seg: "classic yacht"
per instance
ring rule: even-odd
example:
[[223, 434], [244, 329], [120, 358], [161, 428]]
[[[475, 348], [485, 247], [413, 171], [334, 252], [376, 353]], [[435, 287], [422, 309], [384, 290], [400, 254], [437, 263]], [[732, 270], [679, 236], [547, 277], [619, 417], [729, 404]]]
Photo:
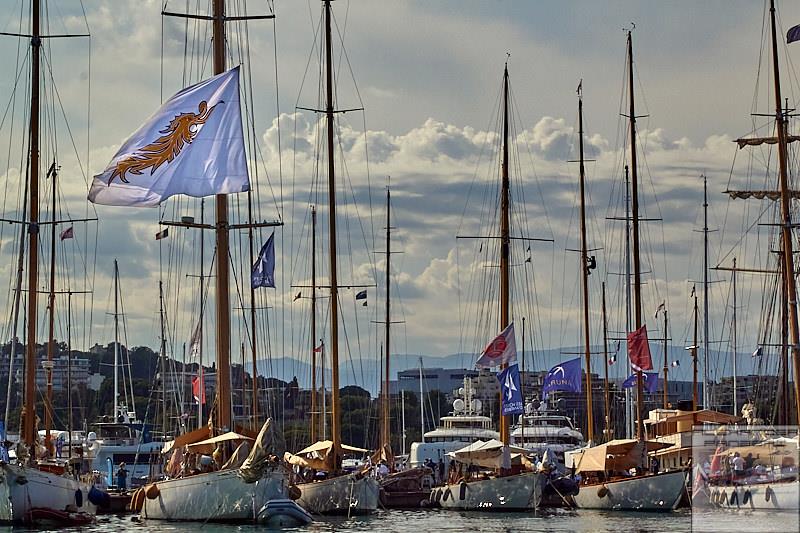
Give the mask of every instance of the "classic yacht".
[[450, 458], [448, 454], [471, 444], [479, 440], [486, 441], [499, 439], [499, 433], [493, 429], [491, 417], [480, 415], [482, 403], [479, 399], [472, 399], [472, 391], [469, 380], [465, 378], [464, 387], [459, 389], [459, 394], [465, 397], [456, 399], [453, 403], [453, 411], [447, 416], [441, 417], [440, 424], [436, 429], [424, 433], [423, 441], [411, 443], [409, 458], [409, 466], [413, 468], [423, 466], [426, 460], [431, 459], [435, 464], [442, 458], [447, 468]]

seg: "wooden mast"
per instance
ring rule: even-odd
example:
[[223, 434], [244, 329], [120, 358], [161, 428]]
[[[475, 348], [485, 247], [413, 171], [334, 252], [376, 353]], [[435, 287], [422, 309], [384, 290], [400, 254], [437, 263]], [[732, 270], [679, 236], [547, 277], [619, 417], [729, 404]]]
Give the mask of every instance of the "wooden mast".
[[49, 277], [48, 312], [48, 336], [46, 373], [47, 395], [45, 405], [45, 427], [46, 431], [45, 444], [46, 449], [51, 452], [51, 430], [53, 419], [53, 390], [52, 381], [54, 358], [56, 348], [54, 335], [55, 319], [55, 278], [56, 262], [55, 258], [56, 252], [56, 197], [57, 193], [56, 182], [56, 163], [54, 158], [53, 164], [47, 174], [52, 179], [51, 220], [50, 272]]
[[[510, 194], [509, 169], [509, 149], [508, 145], [509, 133], [509, 103], [508, 70], [506, 61], [503, 77], [503, 134], [501, 184], [501, 209], [500, 232], [501, 245], [500, 264], [500, 330], [502, 331], [509, 325], [510, 319], [510, 220], [509, 208]], [[510, 424], [509, 417], [502, 415], [502, 401], [501, 403], [500, 430], [501, 441], [505, 444], [510, 444]], [[502, 364], [501, 369], [505, 369], [508, 365]]]
[[608, 362], [608, 326], [606, 308], [606, 290], [605, 282], [601, 282], [602, 294], [602, 316], [603, 338], [604, 368], [604, 405], [605, 427], [604, 425], [605, 440], [608, 442], [613, 434], [611, 426], [610, 401], [609, 389]]
[[[216, 426], [221, 429], [232, 429], [230, 377], [230, 308], [229, 285], [229, 235], [227, 195], [218, 193], [215, 198], [216, 226], [216, 303], [216, 401], [217, 409]], [[225, 0], [213, 0], [213, 64], [214, 74], [224, 73], [226, 67], [225, 46]]]
[[736, 259], [734, 256], [733, 260], [732, 283], [732, 299], [733, 303], [732, 310], [732, 321], [731, 334], [732, 354], [733, 384], [733, 416], [738, 416], [738, 401], [737, 392], [738, 388], [737, 349], [737, 282]]
[[[636, 123], [634, 89], [633, 57], [632, 46], [632, 33], [629, 29], [627, 35], [629, 87], [629, 104], [630, 144], [631, 156], [630, 165], [631, 177], [633, 261], [634, 289], [634, 330], [638, 330], [642, 325], [641, 274], [640, 269], [639, 234], [638, 170], [636, 151]], [[642, 440], [644, 436], [643, 411], [643, 379], [641, 370], [636, 370], [637, 382], [636, 410], [637, 414], [636, 429], [637, 439]]]
[[31, 74], [31, 96], [29, 142], [29, 158], [30, 163], [29, 192], [30, 216], [28, 228], [29, 236], [27, 328], [25, 370], [24, 405], [22, 421], [22, 440], [31, 447], [31, 458], [35, 460], [36, 420], [35, 406], [36, 390], [36, 357], [38, 262], [39, 207], [38, 202], [39, 170], [39, 116], [40, 52], [41, 48], [40, 25], [40, 0], [32, 0]]
[[317, 378], [316, 374], [317, 366], [316, 355], [317, 351], [316, 326], [316, 219], [317, 217], [316, 206], [312, 206], [311, 215], [312, 222], [311, 241], [311, 333], [311, 405], [310, 438], [311, 444], [317, 443], [318, 437], [318, 432], [317, 421], [318, 417], [317, 408]]
[[[386, 243], [385, 302], [385, 330], [384, 371], [382, 407], [381, 434], [381, 453], [391, 450], [389, 385], [390, 381], [390, 304], [391, 262], [391, 222], [390, 213], [391, 207], [390, 194], [390, 190], [387, 186]], [[393, 463], [389, 468], [393, 469]]]
[[663, 409], [668, 409], [669, 404], [668, 399], [668, 375], [669, 371], [668, 352], [668, 313], [665, 307], [663, 310], [664, 323], [663, 354], [663, 371], [664, 375], [663, 392]]
[[782, 103], [777, 41], [774, 0], [770, 0], [770, 9], [773, 65], [776, 114], [776, 124], [778, 143], [779, 166], [781, 201], [781, 208], [783, 223], [782, 229], [783, 255], [785, 266], [785, 280], [787, 291], [791, 348], [792, 353], [795, 394], [798, 422], [800, 423], [800, 364], [800, 332], [798, 328], [797, 292], [795, 281], [795, 274], [792, 236], [791, 205], [789, 193], [786, 131], [788, 124], [788, 120], [782, 108]]
[[329, 254], [331, 315], [331, 364], [332, 379], [331, 410], [331, 431], [332, 449], [329, 456], [330, 466], [334, 472], [338, 472], [340, 464], [341, 440], [339, 413], [339, 370], [338, 331], [338, 286], [336, 220], [336, 190], [334, 156], [334, 121], [332, 45], [331, 18], [331, 11], [330, 0], [325, 0], [324, 5], [325, 12], [326, 108], [329, 211]]
[[579, 128], [580, 207], [581, 257], [581, 277], [583, 300], [583, 334], [586, 370], [585, 374], [586, 388], [587, 428], [587, 442], [591, 444], [594, 440], [593, 401], [592, 392], [591, 363], [590, 329], [589, 320], [589, 290], [588, 286], [589, 264], [586, 230], [585, 197], [585, 171], [584, 156], [583, 123], [582, 80], [578, 90]]

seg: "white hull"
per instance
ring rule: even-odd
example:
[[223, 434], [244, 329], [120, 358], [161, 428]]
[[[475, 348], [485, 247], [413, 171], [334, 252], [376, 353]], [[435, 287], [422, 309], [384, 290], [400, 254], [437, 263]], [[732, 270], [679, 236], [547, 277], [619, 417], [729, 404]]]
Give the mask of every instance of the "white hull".
[[676, 471], [662, 474], [619, 480], [597, 485], [581, 485], [579, 493], [574, 497], [577, 507], [587, 509], [617, 510], [654, 511], [670, 511], [676, 508], [686, 488], [686, 471]]
[[[34, 468], [3, 464], [0, 467], [0, 493], [3, 497], [0, 501], [0, 522], [29, 522], [31, 509], [41, 509], [59, 512], [79, 512], [94, 516], [97, 508], [88, 501], [88, 492], [90, 487], [71, 478], [39, 470]], [[82, 493], [78, 497], [77, 492]]]
[[533, 472], [529, 472], [515, 475], [448, 485], [434, 489], [431, 495], [431, 501], [440, 504], [442, 508], [448, 509], [490, 511], [505, 511], [537, 509], [540, 503], [545, 482], [545, 475]]
[[200, 474], [183, 478], [173, 479], [157, 482], [158, 496], [152, 500], [145, 497], [141, 515], [148, 519], [180, 521], [229, 521], [246, 522], [255, 521], [258, 511], [270, 500], [288, 498], [288, 485], [287, 476], [282, 470], [268, 471], [255, 483], [245, 483], [238, 475], [237, 469]]
[[752, 484], [745, 484], [733, 486], [708, 486], [709, 504], [723, 508], [736, 509], [783, 510], [800, 510], [800, 480], [792, 482]]
[[303, 508], [312, 513], [319, 514], [366, 514], [376, 511], [378, 506], [380, 486], [376, 480], [370, 477], [357, 474], [348, 474], [316, 482], [306, 483], [298, 485], [302, 495], [297, 501]]

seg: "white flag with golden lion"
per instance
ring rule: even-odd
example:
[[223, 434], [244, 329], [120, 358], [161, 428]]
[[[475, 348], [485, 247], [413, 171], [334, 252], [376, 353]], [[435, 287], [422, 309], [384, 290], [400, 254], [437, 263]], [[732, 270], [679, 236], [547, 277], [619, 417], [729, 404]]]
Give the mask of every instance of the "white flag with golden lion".
[[245, 153], [239, 97], [239, 68], [237, 67], [185, 89], [173, 96], [124, 143], [105, 170], [94, 177], [89, 193], [89, 200], [97, 204], [121, 206], [154, 207], [173, 195], [182, 194], [197, 197], [249, 191], [249, 178]]

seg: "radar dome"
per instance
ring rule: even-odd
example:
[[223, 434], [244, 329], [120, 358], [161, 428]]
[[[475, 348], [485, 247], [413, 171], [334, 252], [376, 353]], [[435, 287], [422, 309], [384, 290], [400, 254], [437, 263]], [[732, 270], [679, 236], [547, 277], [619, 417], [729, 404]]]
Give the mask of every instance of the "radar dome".
[[482, 403], [480, 399], [476, 399], [472, 400], [471, 405], [472, 410], [476, 412], [480, 412], [482, 407]]
[[465, 404], [464, 400], [460, 399], [456, 399], [453, 403], [453, 407], [455, 412], [461, 412], [465, 409]]

